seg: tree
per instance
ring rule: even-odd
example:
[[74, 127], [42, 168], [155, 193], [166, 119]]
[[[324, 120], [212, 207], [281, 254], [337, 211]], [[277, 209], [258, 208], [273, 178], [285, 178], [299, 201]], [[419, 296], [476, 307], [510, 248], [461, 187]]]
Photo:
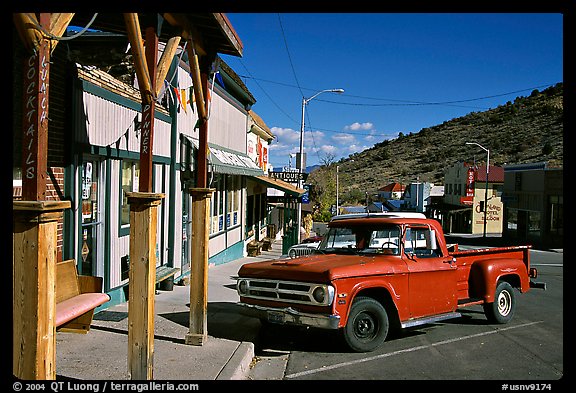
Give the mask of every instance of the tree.
[[[314, 221], [327, 222], [331, 217], [330, 209], [336, 200], [336, 165], [331, 163], [327, 165], [325, 164], [312, 172], [308, 178], [308, 182], [314, 185], [313, 190], [310, 195], [310, 200], [313, 205], [319, 207], [314, 213]], [[327, 162], [334, 159], [334, 158], [329, 155], [323, 159]]]

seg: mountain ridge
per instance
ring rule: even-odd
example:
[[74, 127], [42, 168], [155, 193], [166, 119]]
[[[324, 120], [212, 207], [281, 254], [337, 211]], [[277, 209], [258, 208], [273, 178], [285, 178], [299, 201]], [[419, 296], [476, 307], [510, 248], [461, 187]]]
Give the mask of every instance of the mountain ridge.
[[316, 194], [331, 192], [335, 197], [335, 185], [331, 186], [331, 177], [335, 178], [336, 166], [339, 170], [339, 195], [342, 202], [356, 203], [363, 200], [365, 193], [374, 194], [380, 188], [394, 182], [406, 184], [417, 180], [441, 185], [444, 181], [444, 171], [458, 162], [470, 162], [482, 165], [486, 164], [486, 152], [478, 146], [466, 145], [466, 142], [475, 142], [490, 150], [490, 165], [502, 166], [506, 164], [516, 164], [546, 161], [553, 167], [563, 167], [563, 82], [541, 91], [534, 89], [529, 96], [519, 96], [503, 105], [481, 112], [471, 112], [464, 116], [445, 121], [441, 124], [423, 128], [418, 133], [400, 134], [397, 138], [377, 143], [372, 147], [335, 162], [330, 162], [313, 171], [307, 181], [315, 186]]

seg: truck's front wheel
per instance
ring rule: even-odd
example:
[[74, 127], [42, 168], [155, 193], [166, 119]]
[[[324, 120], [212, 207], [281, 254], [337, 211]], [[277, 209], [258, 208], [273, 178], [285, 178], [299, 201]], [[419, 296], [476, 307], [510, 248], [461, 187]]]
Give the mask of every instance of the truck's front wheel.
[[503, 281], [498, 283], [495, 293], [495, 301], [492, 303], [488, 303], [483, 305], [485, 315], [489, 321], [493, 323], [506, 324], [511, 320], [514, 314], [516, 306], [515, 296], [513, 287], [507, 282]]
[[372, 298], [366, 297], [358, 297], [353, 303], [347, 323], [343, 330], [344, 339], [347, 345], [353, 350], [357, 352], [367, 352], [372, 351], [382, 345], [387, 336], [389, 328], [389, 319], [385, 308], [381, 303]]

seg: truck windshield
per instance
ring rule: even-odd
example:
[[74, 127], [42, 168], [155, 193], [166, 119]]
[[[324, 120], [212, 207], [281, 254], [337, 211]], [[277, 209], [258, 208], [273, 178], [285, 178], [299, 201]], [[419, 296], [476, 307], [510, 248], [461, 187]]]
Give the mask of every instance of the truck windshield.
[[334, 253], [373, 253], [393, 255], [399, 255], [400, 233], [400, 227], [396, 225], [385, 225], [387, 226], [369, 227], [344, 227], [330, 228], [318, 248], [318, 252], [323, 253], [329, 252]]

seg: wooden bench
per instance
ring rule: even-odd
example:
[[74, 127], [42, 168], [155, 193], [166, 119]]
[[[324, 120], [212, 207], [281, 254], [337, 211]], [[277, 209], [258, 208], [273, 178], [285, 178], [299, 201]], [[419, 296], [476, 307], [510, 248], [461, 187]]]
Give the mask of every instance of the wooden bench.
[[253, 240], [247, 244], [247, 252], [248, 256], [257, 256], [261, 254], [262, 244], [262, 242], [259, 242], [255, 240]]
[[56, 313], [55, 324], [58, 331], [62, 331], [78, 333], [88, 333], [94, 314], [94, 309], [110, 300], [110, 296], [106, 293], [102, 293], [103, 279], [100, 277], [78, 275], [75, 260], [66, 260], [61, 262], [56, 263]]
[[162, 286], [162, 282], [167, 279], [176, 276], [174, 275], [180, 271], [180, 269], [178, 268], [171, 267], [165, 265], [156, 267], [156, 284], [160, 285], [159, 286], [159, 289], [166, 290], [172, 290], [170, 285]]
[[262, 242], [262, 251], [269, 251], [271, 248], [273, 241], [273, 239], [269, 237], [265, 237]]

